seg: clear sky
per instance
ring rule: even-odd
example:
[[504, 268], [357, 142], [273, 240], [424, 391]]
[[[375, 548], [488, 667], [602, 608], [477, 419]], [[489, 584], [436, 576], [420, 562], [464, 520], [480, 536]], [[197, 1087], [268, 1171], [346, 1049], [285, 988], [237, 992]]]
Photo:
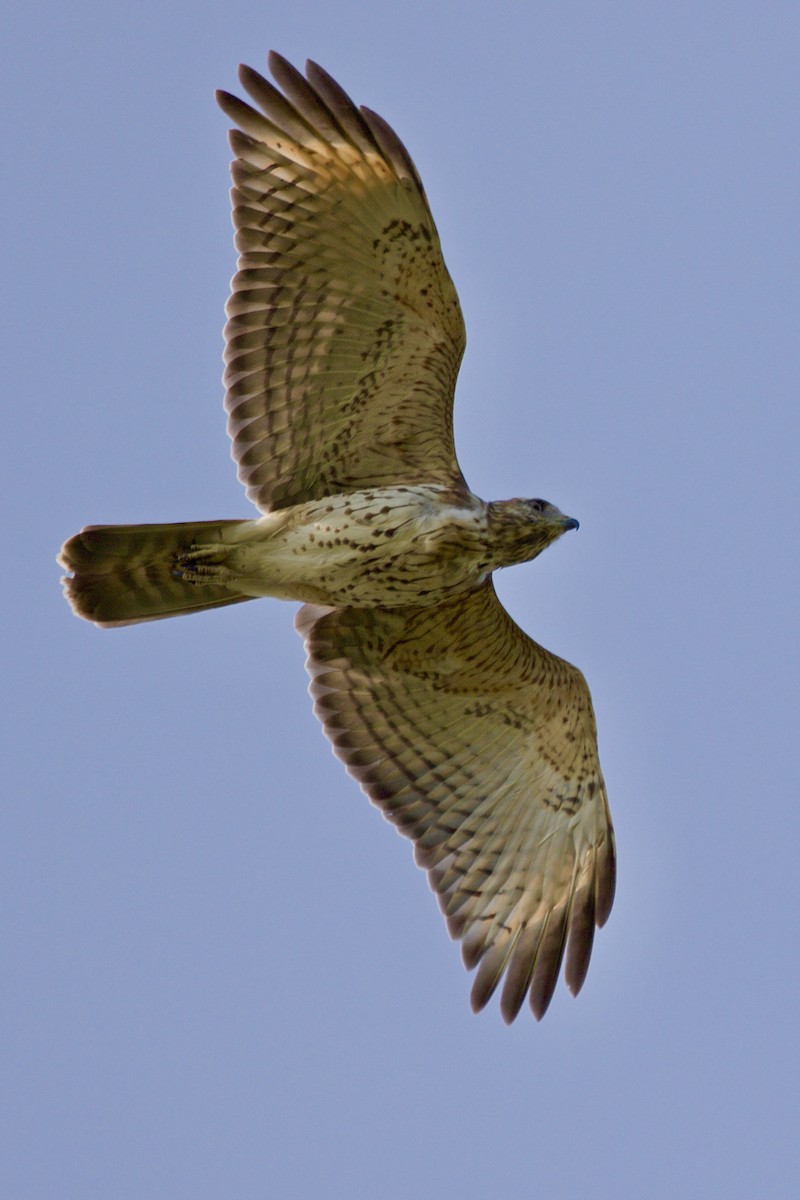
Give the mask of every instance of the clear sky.
[[[798, 63], [800, 16], [796, 3], [676, 2], [383, 3], [379, 0], [74, 3], [12, 3], [5, 21], [4, 140], [13, 161], [2, 204], [6, 445], [1, 482], [5, 520], [5, 775], [3, 1016], [6, 1135], [0, 1190], [10, 1200], [263, 1200], [527, 1197], [786, 1198], [798, 1195], [798, 631]], [[483, 497], [544, 496], [581, 520], [581, 531], [497, 582], [512, 615], [543, 644], [582, 667], [592, 688], [619, 850], [618, 900], [577, 1001], [561, 985], [543, 1023], [469, 1013], [467, 976], [411, 852], [334, 760], [312, 715], [292, 605], [270, 602], [111, 632], [75, 620], [61, 597], [54, 553], [82, 524], [250, 516], [228, 455], [220, 386], [222, 310], [234, 264], [228, 209], [227, 121], [213, 104], [214, 87], [235, 88], [239, 60], [263, 69], [269, 46], [298, 62], [310, 55], [398, 130], [422, 172], [470, 332], [455, 414], [461, 466]]]

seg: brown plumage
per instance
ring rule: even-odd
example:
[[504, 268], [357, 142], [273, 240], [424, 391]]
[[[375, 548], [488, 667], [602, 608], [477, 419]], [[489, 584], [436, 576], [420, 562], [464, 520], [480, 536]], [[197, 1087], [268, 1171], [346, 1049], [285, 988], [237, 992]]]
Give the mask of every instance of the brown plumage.
[[412, 840], [468, 968], [476, 968], [472, 1005], [482, 1009], [502, 979], [501, 1014], [512, 1021], [527, 997], [537, 1018], [548, 1006], [566, 953], [565, 982], [576, 993], [586, 976], [595, 926], [607, 920], [614, 893], [614, 841], [596, 747], [596, 731], [589, 693], [581, 673], [533, 642], [504, 612], [491, 583], [493, 570], [532, 559], [576, 522], [540, 499], [485, 503], [469, 491], [457, 463], [452, 430], [453, 392], [465, 341], [463, 321], [418, 173], [398, 138], [378, 115], [356, 107], [324, 71], [310, 63], [305, 78], [276, 54], [269, 61], [280, 90], [247, 67], [241, 81], [261, 112], [222, 92], [218, 101], [235, 122], [232, 200], [239, 260], [226, 322], [226, 406], [240, 478], [263, 515], [258, 520], [87, 528], [64, 544], [65, 590], [76, 613], [103, 626], [150, 620], [266, 596], [306, 601], [296, 621], [306, 643], [314, 707], [337, 754], [390, 821]]

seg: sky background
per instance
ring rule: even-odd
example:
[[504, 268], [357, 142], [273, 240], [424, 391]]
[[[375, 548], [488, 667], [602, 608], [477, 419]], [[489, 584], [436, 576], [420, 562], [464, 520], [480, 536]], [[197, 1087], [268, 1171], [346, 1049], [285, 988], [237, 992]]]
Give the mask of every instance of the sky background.
[[[540, 1197], [795, 1198], [800, 1180], [798, 1077], [798, 534], [798, 11], [796, 3], [337, 1], [15, 3], [7, 7], [1, 86], [10, 177], [2, 193], [6, 432], [0, 488], [5, 516], [3, 917], [4, 1138], [0, 1192], [11, 1200], [261, 1200]], [[228, 209], [227, 122], [212, 100], [215, 86], [235, 90], [238, 61], [263, 69], [269, 46], [300, 64], [309, 55], [399, 131], [423, 175], [470, 337], [457, 395], [456, 436], [465, 476], [483, 497], [546, 496], [582, 525], [535, 563], [501, 575], [497, 587], [515, 619], [543, 644], [582, 667], [592, 688], [620, 858], [617, 902], [577, 1001], [560, 985], [545, 1021], [504, 1026], [495, 1004], [473, 1017], [467, 976], [411, 852], [336, 763], [312, 715], [292, 604], [266, 602], [111, 632], [75, 620], [61, 597], [54, 555], [83, 524], [253, 516], [234, 475], [221, 412], [221, 320], [234, 260]]]

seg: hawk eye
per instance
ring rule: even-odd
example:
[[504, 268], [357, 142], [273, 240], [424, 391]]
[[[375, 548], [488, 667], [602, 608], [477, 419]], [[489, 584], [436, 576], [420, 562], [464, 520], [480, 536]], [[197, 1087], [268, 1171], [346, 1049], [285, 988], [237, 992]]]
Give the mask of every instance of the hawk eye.
[[530, 501], [530, 505], [534, 511], [539, 512], [543, 512], [547, 505], [547, 502], [541, 499], [533, 499]]

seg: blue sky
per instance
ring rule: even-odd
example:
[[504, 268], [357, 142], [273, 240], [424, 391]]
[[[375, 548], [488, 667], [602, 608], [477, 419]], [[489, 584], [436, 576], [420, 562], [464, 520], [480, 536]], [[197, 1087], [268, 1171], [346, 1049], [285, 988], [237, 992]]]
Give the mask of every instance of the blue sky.
[[[418, 3], [143, 3], [14, 4], [2, 80], [12, 184], [2, 194], [8, 445], [1, 482], [6, 520], [5, 775], [3, 1020], [8, 1151], [0, 1168], [3, 1195], [28, 1199], [177, 1200], [493, 1196], [795, 1197], [798, 1181], [797, 741], [798, 278], [797, 9], [793, 3]], [[250, 516], [225, 440], [220, 371], [222, 310], [234, 264], [228, 209], [226, 121], [213, 104], [214, 87], [235, 88], [239, 60], [262, 69], [269, 46], [299, 63], [310, 55], [397, 129], [421, 169], [470, 335], [456, 406], [457, 441], [464, 474], [484, 498], [541, 494], [581, 520], [581, 528], [534, 563], [499, 576], [498, 589], [514, 617], [543, 644], [582, 667], [592, 687], [619, 850], [618, 900], [577, 1001], [561, 986], [543, 1023], [469, 1013], [469, 981], [411, 853], [335, 762], [312, 715], [291, 605], [271, 601], [109, 633], [75, 620], [61, 598], [54, 556], [62, 540], [86, 523]]]

